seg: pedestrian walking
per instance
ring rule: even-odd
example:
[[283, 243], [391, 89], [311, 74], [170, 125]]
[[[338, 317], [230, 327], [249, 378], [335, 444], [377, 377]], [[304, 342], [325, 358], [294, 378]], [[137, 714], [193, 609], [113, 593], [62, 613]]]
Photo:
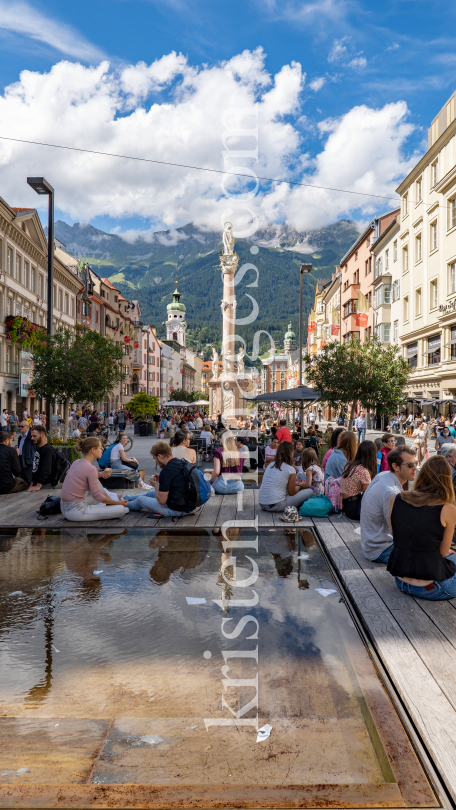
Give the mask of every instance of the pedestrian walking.
[[359, 415], [355, 421], [355, 427], [357, 434], [358, 444], [365, 440], [366, 428], [367, 428], [366, 419], [363, 411], [360, 411]]

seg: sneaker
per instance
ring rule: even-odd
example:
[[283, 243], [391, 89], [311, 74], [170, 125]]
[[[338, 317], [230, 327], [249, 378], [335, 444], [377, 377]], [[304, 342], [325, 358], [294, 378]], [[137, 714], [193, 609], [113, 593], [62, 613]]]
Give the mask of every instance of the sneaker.
[[282, 521], [286, 523], [292, 523], [299, 522], [300, 518], [299, 514], [295, 506], [290, 506], [285, 508], [284, 513], [281, 518]]
[[138, 487], [144, 490], [149, 490], [154, 489], [154, 487], [150, 485], [143, 483], [142, 486]]

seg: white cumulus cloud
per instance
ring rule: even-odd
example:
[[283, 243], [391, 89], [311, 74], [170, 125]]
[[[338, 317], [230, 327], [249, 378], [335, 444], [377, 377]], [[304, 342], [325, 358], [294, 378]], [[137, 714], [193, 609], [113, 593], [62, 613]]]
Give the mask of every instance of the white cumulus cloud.
[[[348, 195], [273, 183], [260, 186], [256, 195], [247, 193], [256, 187], [255, 178], [247, 181], [169, 164], [211, 168], [362, 191], [372, 194], [393, 194], [395, 184], [411, 166], [403, 154], [412, 128], [407, 121], [407, 107], [402, 101], [377, 110], [360, 105], [338, 119], [302, 125], [303, 90], [305, 78], [298, 62], [283, 66], [273, 77], [266, 71], [262, 49], [241, 52], [228, 61], [209, 66], [191, 66], [181, 54], [169, 53], [148, 66], [144, 63], [116, 68], [105, 61], [90, 67], [67, 61], [56, 63], [48, 73], [22, 71], [19, 81], [7, 87], [0, 99], [1, 135], [161, 161], [163, 165], [0, 140], [0, 165], [2, 176], [2, 195], [10, 205], [37, 205], [41, 202], [25, 183], [26, 175], [44, 175], [56, 188], [56, 207], [73, 220], [90, 220], [97, 216], [140, 217], [148, 222], [142, 241], [153, 243], [153, 231], [194, 222], [201, 230], [220, 230], [223, 218], [230, 218], [239, 236], [255, 217], [261, 222], [289, 220], [297, 228], [317, 227], [361, 209], [373, 210], [378, 203]], [[321, 152], [311, 156], [306, 139], [311, 131], [321, 136]], [[132, 243], [141, 236], [136, 229], [120, 235]], [[231, 200], [228, 193], [245, 193]], [[252, 156], [241, 155], [248, 148]]]
[[309, 87], [315, 92], [317, 92], [323, 87], [326, 82], [326, 78], [322, 77], [317, 77], [317, 78], [313, 80], [309, 83]]

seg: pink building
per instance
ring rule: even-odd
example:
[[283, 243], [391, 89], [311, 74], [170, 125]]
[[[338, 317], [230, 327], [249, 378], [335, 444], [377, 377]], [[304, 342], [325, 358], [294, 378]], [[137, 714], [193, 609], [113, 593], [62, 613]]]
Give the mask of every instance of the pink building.
[[[398, 208], [372, 221], [351, 247], [339, 263], [342, 272], [341, 285], [341, 341], [346, 342], [352, 339], [371, 340], [374, 330], [373, 290], [374, 274], [374, 259], [371, 253], [371, 245], [386, 229], [398, 214]], [[360, 290], [369, 302], [369, 310], [367, 314], [367, 323], [363, 326], [359, 325], [360, 318], [357, 318], [358, 294]]]

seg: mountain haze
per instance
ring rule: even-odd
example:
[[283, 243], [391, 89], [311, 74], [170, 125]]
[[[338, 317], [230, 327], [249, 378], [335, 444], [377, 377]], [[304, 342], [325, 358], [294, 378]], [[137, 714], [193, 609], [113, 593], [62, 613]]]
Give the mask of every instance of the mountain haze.
[[[60, 220], [55, 223], [55, 236], [64, 243], [68, 252], [89, 262], [95, 272], [111, 281], [125, 296], [139, 299], [144, 320], [156, 326], [159, 334], [164, 335], [163, 323], [166, 318], [166, 306], [171, 300], [176, 280], [187, 310], [189, 346], [204, 348], [206, 344], [221, 341], [221, 311], [222, 283], [218, 256], [222, 249], [221, 233], [202, 232], [191, 223], [180, 228], [157, 232], [138, 238], [105, 233], [90, 225], [78, 223], [71, 226]], [[280, 345], [289, 321], [298, 332], [299, 298], [299, 269], [302, 262], [312, 262], [312, 273], [304, 278], [303, 303], [306, 316], [313, 305], [316, 278], [330, 278], [341, 258], [360, 233], [350, 220], [341, 220], [324, 228], [300, 233], [287, 225], [270, 224], [257, 231], [254, 237], [235, 242], [240, 266], [246, 263], [256, 266], [259, 277], [253, 268], [248, 270], [236, 288], [238, 320], [248, 317], [254, 305], [249, 295], [258, 303], [258, 318], [251, 324], [238, 326], [236, 330], [247, 342], [249, 352], [254, 332], [265, 328]]]

